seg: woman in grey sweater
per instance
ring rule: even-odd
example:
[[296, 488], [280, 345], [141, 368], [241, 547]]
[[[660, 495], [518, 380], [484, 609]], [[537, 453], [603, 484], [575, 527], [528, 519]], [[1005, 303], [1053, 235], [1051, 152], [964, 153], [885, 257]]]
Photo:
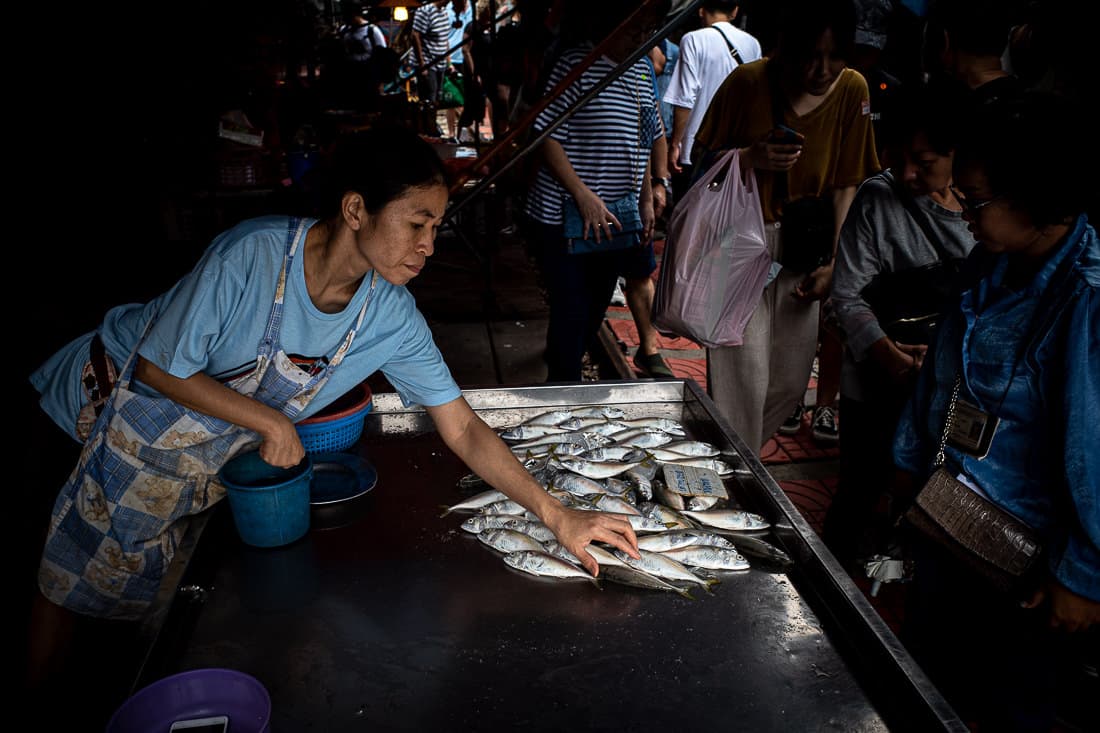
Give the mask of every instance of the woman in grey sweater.
[[[894, 475], [891, 446], [901, 408], [911, 391], [926, 349], [927, 339], [897, 332], [873, 312], [867, 287], [879, 274], [920, 268], [940, 260], [940, 249], [948, 259], [965, 258], [975, 243], [950, 188], [954, 146], [954, 114], [960, 107], [957, 99], [939, 88], [903, 89], [902, 113], [896, 116], [895, 137], [884, 142], [890, 167], [862, 182], [841, 231], [830, 301], [845, 341], [841, 381], [841, 410], [845, 424], [840, 446], [840, 477], [837, 491], [826, 517], [823, 540], [846, 567], [882, 548], [892, 517], [876, 513], [883, 491], [891, 486]], [[886, 288], [896, 294], [897, 286]]]

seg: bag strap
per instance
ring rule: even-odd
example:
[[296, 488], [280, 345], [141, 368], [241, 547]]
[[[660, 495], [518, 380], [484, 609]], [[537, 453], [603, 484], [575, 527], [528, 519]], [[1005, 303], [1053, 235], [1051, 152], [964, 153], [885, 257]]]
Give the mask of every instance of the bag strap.
[[[781, 86], [777, 77], [779, 70], [774, 61], [769, 59], [765, 70], [771, 98], [773, 123], [776, 127], [783, 124], [784, 117], [783, 112], [783, 96]], [[781, 203], [786, 201], [789, 197], [788, 171], [773, 171], [773, 184], [772, 199], [774, 203]]]
[[910, 216], [920, 228], [928, 242], [932, 245], [941, 261], [947, 264], [952, 258], [944, 247], [939, 238], [933, 230], [925, 212], [918, 207], [914, 198], [910, 193], [895, 177], [891, 175], [892, 186], [898, 199], [903, 205]]
[[729, 50], [730, 54], [739, 65], [743, 64], [744, 62], [737, 49], [732, 43], [723, 31], [714, 25], [708, 26], [719, 33], [719, 34], [725, 42]]

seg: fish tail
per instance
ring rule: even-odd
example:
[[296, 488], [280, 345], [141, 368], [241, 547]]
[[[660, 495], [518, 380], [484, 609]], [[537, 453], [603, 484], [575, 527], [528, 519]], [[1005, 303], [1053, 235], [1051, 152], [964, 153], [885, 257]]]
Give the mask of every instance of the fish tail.
[[452, 512], [452, 507], [445, 505], [439, 505], [444, 511], [438, 517], [442, 518], [446, 516]]
[[674, 586], [676, 593], [686, 599], [692, 601], [697, 600], [691, 594], [689, 590], [682, 588], [678, 586]]

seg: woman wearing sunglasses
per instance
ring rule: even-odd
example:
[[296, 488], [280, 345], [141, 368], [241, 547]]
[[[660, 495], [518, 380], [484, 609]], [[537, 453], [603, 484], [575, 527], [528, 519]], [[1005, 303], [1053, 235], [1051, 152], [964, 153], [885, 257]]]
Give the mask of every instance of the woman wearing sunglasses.
[[1096, 201], [1095, 164], [1085, 159], [1087, 149], [1062, 157], [1042, 143], [1064, 137], [1063, 126], [1080, 115], [1065, 98], [1035, 94], [1015, 102], [989, 105], [967, 119], [955, 154], [953, 190], [977, 243], [968, 263], [975, 276], [929, 347], [913, 398], [902, 415], [894, 446], [896, 464], [923, 482], [941, 464], [954, 479], [994, 505], [1029, 527], [1042, 551], [1033, 571], [1011, 590], [997, 590], [946, 548], [919, 534], [914, 541], [915, 569], [902, 636], [907, 646], [963, 718], [978, 723], [980, 730], [1051, 730], [1058, 712], [1056, 691], [1067, 687], [1058, 675], [1062, 662], [1095, 645], [1100, 611], [1100, 454], [1095, 445], [1096, 416], [1100, 406], [1100, 242], [1086, 212]]

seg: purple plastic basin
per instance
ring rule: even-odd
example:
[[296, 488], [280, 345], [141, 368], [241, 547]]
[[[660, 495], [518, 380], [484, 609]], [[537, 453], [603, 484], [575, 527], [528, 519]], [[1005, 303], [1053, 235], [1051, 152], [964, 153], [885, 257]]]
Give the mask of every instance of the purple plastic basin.
[[106, 733], [167, 733], [173, 721], [219, 715], [227, 715], [229, 720], [228, 733], [270, 733], [271, 700], [266, 688], [252, 676], [231, 669], [207, 668], [188, 671], [161, 679], [143, 688], [130, 697], [116, 710], [107, 726]]

